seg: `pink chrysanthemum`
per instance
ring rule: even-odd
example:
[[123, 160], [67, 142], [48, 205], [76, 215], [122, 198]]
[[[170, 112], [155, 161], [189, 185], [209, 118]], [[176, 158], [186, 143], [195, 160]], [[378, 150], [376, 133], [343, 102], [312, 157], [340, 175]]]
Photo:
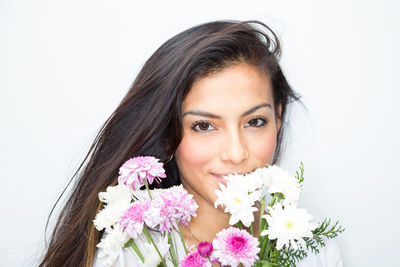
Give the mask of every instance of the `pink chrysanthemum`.
[[198, 207], [197, 203], [193, 200], [192, 195], [188, 194], [186, 190], [181, 186], [177, 186], [166, 190], [158, 195], [153, 201], [155, 202], [155, 206], [160, 209], [160, 215], [161, 221], [159, 230], [162, 232], [171, 232], [173, 228], [178, 230], [178, 224], [182, 224], [187, 226], [192, 216], [197, 216], [196, 211]]
[[123, 229], [129, 237], [136, 239], [138, 235], [142, 233], [144, 222], [151, 227], [156, 226], [160, 222], [159, 213], [159, 208], [152, 206], [151, 200], [139, 200], [134, 202], [132, 206], [128, 209], [125, 212], [122, 216], [120, 222], [119, 222]]
[[198, 267], [202, 267], [207, 266], [207, 262], [208, 262], [207, 258], [203, 257], [199, 254], [198, 250], [197, 249], [187, 254], [184, 260], [180, 261], [179, 266], [180, 267], [194, 267], [194, 266]]
[[160, 160], [151, 156], [140, 156], [138, 157], [132, 158], [127, 161], [123, 164], [119, 170], [119, 175], [118, 180], [119, 184], [130, 185], [134, 191], [135, 189], [141, 185], [143, 185], [145, 178], [148, 182], [148, 184], [152, 184], [154, 180], [158, 183], [160, 182], [160, 178], [166, 178], [165, 170], [163, 168], [163, 163], [157, 162]]
[[257, 253], [261, 250], [258, 246], [258, 240], [247, 232], [234, 227], [230, 227], [227, 229], [225, 229], [219, 232], [213, 242], [214, 251], [213, 256], [219, 260], [222, 265], [237, 266], [241, 263], [245, 266], [252, 266], [258, 259]]

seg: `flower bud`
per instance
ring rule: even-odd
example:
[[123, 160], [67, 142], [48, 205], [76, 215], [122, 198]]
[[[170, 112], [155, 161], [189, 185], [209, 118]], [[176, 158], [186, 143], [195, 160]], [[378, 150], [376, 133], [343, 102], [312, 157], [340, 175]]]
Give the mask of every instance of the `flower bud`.
[[208, 242], [200, 242], [197, 249], [198, 249], [199, 254], [204, 257], [208, 258], [211, 254], [213, 250], [213, 246], [212, 243]]

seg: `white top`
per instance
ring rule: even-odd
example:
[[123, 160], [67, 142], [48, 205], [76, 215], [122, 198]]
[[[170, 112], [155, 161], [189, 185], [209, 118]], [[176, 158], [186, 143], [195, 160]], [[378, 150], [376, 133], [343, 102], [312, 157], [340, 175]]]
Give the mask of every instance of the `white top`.
[[[327, 240], [325, 247], [321, 248], [319, 253], [315, 255], [310, 252], [307, 258], [300, 262], [295, 266], [300, 267], [343, 267], [343, 262], [339, 248], [333, 240]], [[134, 267], [145, 266], [132, 248], [123, 248], [113, 266], [114, 267]], [[180, 240], [179, 236], [176, 232], [175, 234], [178, 250], [178, 255], [179, 259], [183, 259], [185, 255], [183, 245]], [[96, 252], [95, 259], [93, 263], [92, 267], [102, 267], [107, 266], [102, 259], [98, 257], [98, 253], [103, 249], [99, 248]], [[146, 253], [147, 249], [144, 245], [145, 240], [144, 242], [136, 241], [136, 243], [144, 257], [148, 254]], [[157, 242], [161, 236], [159, 233], [154, 233], [153, 231], [152, 236], [155, 242]], [[170, 258], [167, 258], [167, 266], [173, 266], [172, 262]]]

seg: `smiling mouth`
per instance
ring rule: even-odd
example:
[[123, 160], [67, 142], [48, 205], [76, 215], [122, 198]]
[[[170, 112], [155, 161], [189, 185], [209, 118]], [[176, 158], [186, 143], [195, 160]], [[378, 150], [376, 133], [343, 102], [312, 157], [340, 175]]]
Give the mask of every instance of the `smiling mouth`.
[[228, 181], [224, 178], [223, 177], [228, 175], [231, 174], [237, 174], [242, 175], [247, 174], [252, 172], [245, 172], [241, 173], [229, 172], [230, 173], [222, 174], [211, 173], [219, 182], [226, 186], [227, 182]]
[[218, 181], [220, 183], [226, 186], [227, 182], [227, 180], [222, 177], [226, 175], [221, 175], [213, 173], [212, 174]]
[[223, 176], [234, 175], [246, 175], [254, 171], [250, 171], [248, 172], [230, 172], [222, 174], [212, 173], [214, 176], [217, 176], [222, 178]]

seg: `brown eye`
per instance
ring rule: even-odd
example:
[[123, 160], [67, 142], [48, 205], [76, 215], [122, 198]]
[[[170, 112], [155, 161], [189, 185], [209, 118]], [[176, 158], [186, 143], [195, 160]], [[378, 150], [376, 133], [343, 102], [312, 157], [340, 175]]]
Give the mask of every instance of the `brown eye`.
[[200, 123], [198, 126], [198, 127], [201, 131], [205, 131], [208, 130], [209, 126], [209, 124], [207, 123]]
[[254, 118], [250, 120], [249, 120], [246, 125], [245, 127], [250, 127], [254, 128], [263, 127], [265, 124], [266, 126], [267, 121], [265, 119], [261, 118]]
[[199, 121], [201, 122], [195, 122], [192, 126], [192, 130], [200, 132], [205, 133], [215, 129], [209, 122], [203, 121]]

